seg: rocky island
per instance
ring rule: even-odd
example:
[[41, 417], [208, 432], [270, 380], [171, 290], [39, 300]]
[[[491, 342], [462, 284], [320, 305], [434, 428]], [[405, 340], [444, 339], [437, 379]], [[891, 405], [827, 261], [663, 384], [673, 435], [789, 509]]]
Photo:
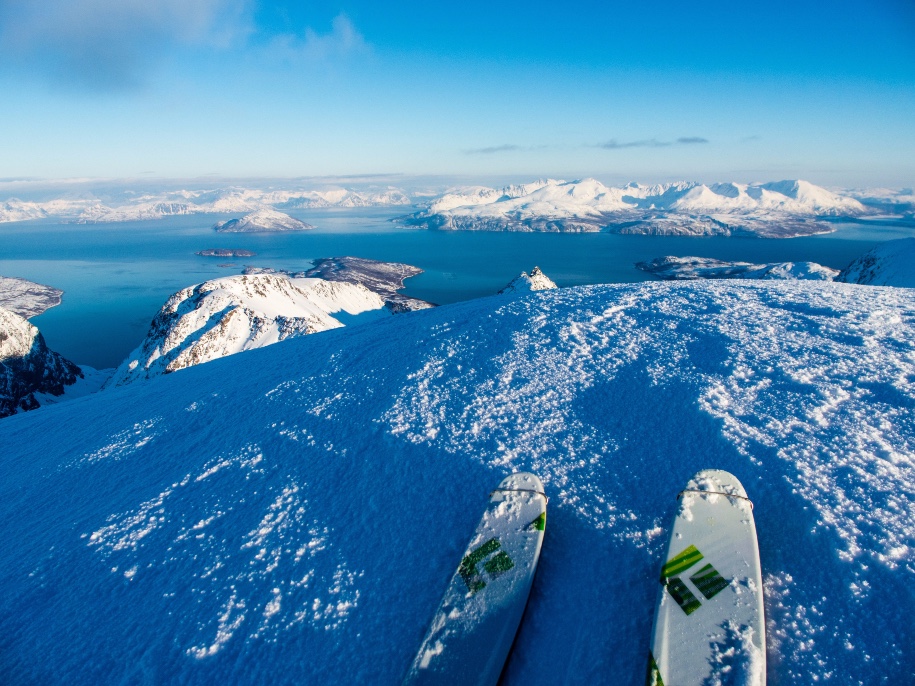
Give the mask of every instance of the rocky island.
[[61, 303], [63, 292], [62, 290], [16, 277], [8, 277], [0, 276], [0, 307], [26, 318], [34, 317]]
[[252, 257], [256, 256], [256, 253], [248, 250], [240, 249], [207, 249], [196, 252], [195, 254], [199, 256], [210, 257], [232, 258], [239, 257]]
[[744, 262], [726, 261], [701, 257], [685, 257], [666, 256], [635, 264], [637, 268], [664, 280], [731, 279], [796, 280], [808, 280], [833, 281], [840, 271], [812, 262], [789, 262], [758, 264]]
[[213, 227], [215, 231], [223, 233], [250, 233], [299, 231], [313, 229], [314, 226], [283, 213], [269, 208], [262, 208], [244, 216], [217, 223]]
[[274, 270], [269, 268], [247, 267], [244, 274], [280, 273], [293, 278], [318, 278], [329, 281], [359, 284], [380, 296], [392, 312], [397, 313], [429, 308], [436, 304], [398, 293], [404, 286], [404, 281], [423, 272], [420, 268], [402, 263], [378, 261], [359, 257], [343, 256], [344, 257], [321, 258], [314, 261], [311, 269], [302, 271]]

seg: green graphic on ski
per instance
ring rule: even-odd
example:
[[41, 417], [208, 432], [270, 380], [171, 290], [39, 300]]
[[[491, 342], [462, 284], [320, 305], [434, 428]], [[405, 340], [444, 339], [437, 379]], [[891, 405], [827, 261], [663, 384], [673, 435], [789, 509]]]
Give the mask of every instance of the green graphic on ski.
[[488, 505], [448, 587], [404, 682], [410, 685], [441, 684], [494, 685], [498, 681], [522, 617], [533, 581], [545, 530], [547, 502], [540, 479], [531, 473], [518, 473], [505, 478], [491, 494]]
[[653, 685], [697, 686], [708, 683], [738, 683], [753, 686], [765, 686], [766, 675], [765, 634], [761, 572], [757, 538], [751, 503], [737, 478], [722, 470], [704, 470], [693, 476], [679, 496], [680, 504], [671, 532], [664, 564], [661, 570], [646, 683]]

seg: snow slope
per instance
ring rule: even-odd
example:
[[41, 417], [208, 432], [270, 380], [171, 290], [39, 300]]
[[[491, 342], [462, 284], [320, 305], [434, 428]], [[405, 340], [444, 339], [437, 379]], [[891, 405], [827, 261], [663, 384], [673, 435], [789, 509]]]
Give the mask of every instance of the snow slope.
[[803, 180], [774, 182], [752, 185], [729, 183], [707, 185], [689, 182], [643, 186], [634, 183], [623, 187], [609, 187], [593, 179], [565, 182], [550, 179], [503, 189], [472, 188], [453, 191], [430, 203], [428, 208], [401, 220], [406, 224], [435, 229], [462, 230], [563, 231], [572, 232], [609, 230], [625, 233], [689, 235], [757, 235], [769, 237], [785, 237], [831, 232], [832, 228], [816, 218], [827, 215], [855, 216], [868, 211], [858, 200], [834, 193]]
[[5, 683], [398, 684], [408, 668], [494, 485], [515, 469], [540, 474], [550, 497], [545, 543], [527, 612], [505, 674], [504, 684], [643, 684], [654, 600], [665, 540], [680, 489], [699, 468], [718, 467], [738, 475], [754, 504], [765, 580], [769, 685], [905, 683], [915, 669], [915, 594], [915, 291], [831, 283], [699, 281], [556, 289], [520, 296], [497, 296], [308, 336], [0, 421], [0, 472], [2, 669]]
[[723, 261], [711, 258], [666, 256], [653, 259], [648, 262], [638, 262], [636, 267], [663, 279], [672, 280], [716, 279], [809, 280], [832, 281], [840, 271], [812, 262], [790, 262], [757, 264], [742, 262]]
[[882, 243], [850, 264], [836, 277], [836, 281], [861, 284], [915, 288], [915, 238], [905, 238]]
[[145, 339], [116, 370], [106, 386], [122, 385], [172, 372], [240, 352], [273, 344], [283, 340], [343, 326], [340, 313], [354, 315], [383, 308], [385, 303], [378, 295], [357, 284], [328, 282], [320, 279], [291, 279], [279, 274], [255, 274], [220, 278], [185, 288], [171, 296], [153, 320]]
[[502, 289], [501, 289], [498, 294], [521, 293], [553, 289], [557, 288], [557, 285], [536, 265], [530, 274], [523, 272]]

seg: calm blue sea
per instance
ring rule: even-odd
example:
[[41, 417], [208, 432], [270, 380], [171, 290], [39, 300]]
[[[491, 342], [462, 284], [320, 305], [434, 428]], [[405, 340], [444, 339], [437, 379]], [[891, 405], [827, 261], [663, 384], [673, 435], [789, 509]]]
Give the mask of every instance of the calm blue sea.
[[[227, 216], [201, 215], [155, 221], [89, 225], [30, 222], [0, 224], [0, 275], [17, 276], [65, 290], [62, 304], [31, 320], [43, 333], [50, 347], [76, 362], [100, 368], [115, 366], [142, 340], [152, 318], [170, 294], [183, 287], [212, 278], [240, 273], [245, 265], [304, 270], [316, 258], [348, 255], [414, 264], [426, 272], [407, 281], [406, 294], [442, 304], [493, 294], [522, 271], [539, 265], [559, 286], [640, 281], [651, 278], [633, 267], [636, 262], [664, 255], [691, 255], [752, 262], [813, 261], [839, 269], [881, 241], [915, 235], [915, 227], [843, 223], [831, 235], [783, 240], [625, 236], [605, 234], [539, 234], [472, 232], [434, 232], [403, 228], [389, 222], [391, 218], [405, 213], [405, 208], [306, 210], [290, 213], [319, 227], [314, 231], [292, 234], [215, 234], [211, 225]], [[196, 256], [194, 252], [208, 248], [247, 249], [257, 253], [257, 257], [232, 260]]]

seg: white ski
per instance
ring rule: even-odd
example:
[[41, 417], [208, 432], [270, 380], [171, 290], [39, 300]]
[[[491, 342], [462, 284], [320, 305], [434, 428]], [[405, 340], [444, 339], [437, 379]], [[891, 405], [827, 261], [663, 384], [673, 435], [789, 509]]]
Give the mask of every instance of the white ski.
[[736, 477], [722, 470], [703, 470], [694, 476], [679, 495], [680, 501], [660, 578], [649, 660], [648, 683], [658, 686], [699, 686], [705, 684], [737, 684], [749, 686], [765, 686], [766, 676], [765, 632], [762, 582], [756, 531], [751, 504], [744, 489]]
[[530, 473], [516, 473], [504, 479], [491, 494], [487, 508], [451, 581], [404, 683], [412, 685], [431, 684], [493, 685], [497, 683], [521, 620], [533, 581], [544, 535], [547, 501], [540, 478]]

